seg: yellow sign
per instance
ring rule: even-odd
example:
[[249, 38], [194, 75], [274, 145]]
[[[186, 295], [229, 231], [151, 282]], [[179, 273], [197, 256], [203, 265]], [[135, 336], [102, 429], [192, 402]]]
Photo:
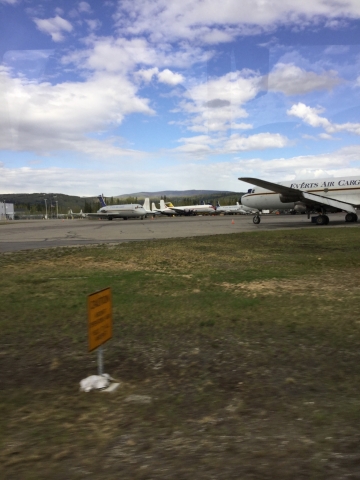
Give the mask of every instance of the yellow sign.
[[108, 340], [112, 338], [112, 306], [111, 289], [107, 288], [89, 295], [88, 296], [88, 331], [89, 351], [96, 349]]

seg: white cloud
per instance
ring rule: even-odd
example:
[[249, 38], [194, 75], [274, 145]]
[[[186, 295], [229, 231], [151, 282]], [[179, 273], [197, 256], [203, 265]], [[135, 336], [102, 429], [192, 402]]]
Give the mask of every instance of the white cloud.
[[135, 71], [135, 76], [140, 78], [147, 83], [149, 83], [155, 75], [156, 77], [159, 71], [157, 67], [153, 67], [155, 68], [147, 69], [142, 69], [136, 72]]
[[[126, 115], [133, 113], [140, 113], [150, 115], [154, 113], [148, 104], [148, 100], [138, 96], [136, 89], [127, 79], [111, 75], [96, 75], [84, 82], [66, 82], [55, 85], [31, 82], [21, 78], [12, 79], [3, 68], [0, 74], [0, 100], [3, 107], [0, 111], [0, 148], [18, 151], [29, 151], [41, 153], [63, 150], [70, 150], [88, 152], [92, 150], [98, 154], [101, 150], [101, 142], [87, 137], [102, 132], [112, 126], [120, 125]], [[125, 149], [120, 149], [115, 145], [105, 141], [102, 152], [112, 150], [113, 154], [120, 153]]]
[[306, 71], [293, 64], [278, 63], [268, 77], [268, 89], [281, 92], [288, 96], [304, 94], [319, 90], [330, 90], [335, 86], [341, 83], [343, 81], [338, 78], [336, 72], [332, 71], [327, 71], [322, 74], [318, 74], [314, 72]]
[[235, 124], [237, 123], [232, 123], [231, 125], [231, 129], [234, 130], [243, 130], [252, 129], [253, 127], [253, 125], [251, 124], [243, 123]]
[[314, 127], [322, 127], [326, 129], [330, 127], [330, 122], [326, 118], [318, 116], [318, 114], [323, 112], [323, 108], [312, 108], [300, 102], [297, 104], [292, 106], [290, 110], [286, 111], [288, 115], [295, 116], [302, 119], [306, 123]]
[[96, 20], [86, 19], [85, 21], [88, 26], [90, 31], [94, 31], [100, 28], [102, 24], [101, 23], [99, 20], [95, 19]]
[[268, 32], [279, 26], [286, 26], [291, 25], [300, 30], [306, 27], [325, 23], [329, 28], [338, 28], [344, 24], [343, 18], [360, 18], [360, 3], [356, 0], [339, 0], [335, 2], [326, 2], [322, 0], [313, 0], [309, 2], [300, 2], [296, 0], [271, 0], [244, 0], [240, 2], [236, 0], [224, 0], [221, 4], [216, 0], [184, 0], [180, 2], [176, 0], [139, 0], [135, 2], [122, 0], [118, 5], [118, 11], [115, 17], [118, 26], [121, 30], [133, 35], [149, 34], [152, 41], [161, 42], [165, 37], [169, 39], [187, 39], [210, 44], [223, 41], [227, 42], [238, 35], [251, 35], [255, 33]]
[[192, 47], [188, 44], [183, 44], [176, 48], [165, 42], [159, 46], [155, 47], [148, 42], [145, 38], [135, 38], [129, 39], [122, 37], [118, 38], [108, 37], [96, 37], [93, 35], [86, 39], [86, 48], [81, 50], [77, 50], [63, 57], [62, 60], [63, 64], [68, 64], [73, 63], [76, 67], [90, 70], [91, 71], [128, 72], [138, 69], [154, 68], [154, 64], [158, 68], [171, 66], [174, 68], [188, 68], [195, 63], [200, 63], [205, 61], [212, 53], [204, 52], [201, 49]]
[[155, 76], [159, 82], [173, 86], [175, 86], [183, 82], [184, 82], [184, 76], [178, 73], [175, 73], [168, 69], [166, 69], [160, 72], [157, 66], [149, 69], [142, 69], [136, 72], [135, 73], [135, 77], [141, 78], [144, 82], [149, 83]]
[[91, 13], [91, 8], [89, 4], [90, 3], [84, 2], [86, 1], [81, 1], [78, 6], [79, 12]]
[[183, 82], [184, 78], [182, 74], [176, 73], [173, 72], [168, 69], [166, 69], [161, 72], [158, 73], [158, 79], [160, 83], [163, 83], [174, 86], [179, 84]]
[[334, 138], [330, 135], [326, 133], [321, 133], [320, 135], [319, 133], [319, 138], [326, 140], [329, 140]]
[[200, 159], [206, 155], [232, 154], [240, 152], [271, 149], [276, 148], [283, 148], [289, 144], [288, 138], [280, 134], [262, 133], [248, 136], [242, 136], [238, 134], [234, 134], [229, 137], [213, 137], [209, 135], [202, 135], [191, 137], [186, 137], [179, 139], [179, 142], [184, 144], [176, 148], [171, 152], [180, 152]]
[[287, 158], [275, 158], [271, 160], [265, 160], [257, 158], [235, 158], [231, 160], [214, 162], [204, 161], [188, 162], [179, 168], [178, 164], [168, 164], [165, 170], [162, 165], [156, 168], [151, 160], [139, 170], [137, 162], [118, 165], [113, 163], [108, 169], [104, 161], [101, 170], [92, 170], [86, 166], [82, 168], [67, 168], [59, 167], [45, 168], [24, 167], [20, 168], [6, 167], [0, 164], [0, 189], [3, 193], [38, 192], [60, 192], [68, 194], [93, 196], [102, 191], [108, 196], [141, 191], [153, 191], [174, 189], [183, 190], [192, 188], [197, 189], [210, 189], [239, 191], [246, 191], [250, 185], [237, 181], [240, 176], [255, 176], [277, 182], [287, 180], [317, 178], [323, 176], [329, 177], [349, 175], [359, 175], [360, 146], [354, 145], [329, 154], [298, 156]]
[[243, 151], [263, 150], [271, 148], [282, 148], [288, 145], [288, 139], [284, 136], [280, 134], [263, 133], [259, 133], [246, 137], [235, 134], [231, 135], [229, 139], [224, 146], [224, 150], [228, 153], [233, 153]]
[[300, 102], [300, 103], [292, 106], [290, 110], [287, 111], [287, 114], [290, 115], [295, 116], [301, 119], [306, 123], [314, 127], [322, 127], [329, 134], [340, 132], [347, 132], [355, 134], [360, 136], [360, 123], [352, 123], [348, 122], [343, 124], [334, 124], [324, 117], [321, 117], [317, 114], [323, 112], [323, 109], [319, 108], [312, 108]]
[[64, 40], [63, 32], [71, 32], [73, 28], [70, 22], [57, 15], [57, 16], [52, 18], [44, 19], [35, 18], [33, 19], [39, 30], [44, 33], [51, 35], [53, 42], [59, 42]]
[[184, 94], [185, 100], [180, 103], [180, 107], [184, 113], [190, 117], [188, 124], [188, 129], [192, 131], [201, 133], [216, 132], [221, 132], [231, 129], [233, 124], [238, 129], [238, 119], [247, 117], [247, 113], [243, 107], [244, 104], [255, 97], [260, 90], [261, 78], [254, 73], [248, 70], [231, 72], [221, 77], [211, 78], [205, 82], [194, 85], [188, 85], [188, 89]]
[[276, 158], [271, 160], [255, 159], [242, 159], [237, 161], [238, 169], [241, 165], [241, 176], [256, 176], [274, 181], [291, 180], [295, 178], [310, 178], [320, 171], [324, 172], [328, 172], [329, 176], [340, 176], [347, 170], [351, 169], [355, 174], [359, 174], [359, 165], [360, 146], [354, 145], [347, 149], [343, 148], [331, 153], [325, 153], [317, 155], [301, 155], [288, 158]]

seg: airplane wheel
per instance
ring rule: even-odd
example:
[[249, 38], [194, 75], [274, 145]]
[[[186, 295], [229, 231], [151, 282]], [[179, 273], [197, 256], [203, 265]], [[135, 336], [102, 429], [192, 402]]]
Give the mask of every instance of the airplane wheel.
[[352, 213], [347, 213], [347, 215], [345, 217], [345, 221], [348, 222], [356, 222], [358, 220], [358, 216], [356, 214]]
[[319, 225], [326, 225], [329, 221], [328, 217], [325, 215], [319, 215], [316, 219], [316, 224]]
[[253, 219], [253, 223], [257, 225], [258, 224], [260, 224], [261, 218], [260, 220], [260, 216], [254, 216]]
[[108, 220], [111, 221], [114, 219], [112, 217], [108, 217]]

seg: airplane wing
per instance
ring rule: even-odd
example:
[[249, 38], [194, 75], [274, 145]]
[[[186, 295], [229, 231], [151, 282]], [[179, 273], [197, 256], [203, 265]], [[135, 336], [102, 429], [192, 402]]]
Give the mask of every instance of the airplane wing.
[[188, 210], [186, 211], [182, 209], [178, 209], [178, 208], [171, 206], [173, 207], [169, 207], [177, 214], [180, 215], [184, 215], [188, 214], [193, 211]]
[[356, 214], [356, 211], [353, 205], [345, 202], [322, 196], [322, 195], [305, 192], [301, 190], [288, 187], [256, 178], [246, 177], [241, 177], [239, 180], [255, 185], [286, 196], [290, 198], [298, 199], [308, 205], [315, 205], [335, 208]]
[[255, 178], [247, 177], [242, 177], [238, 179], [240, 180], [260, 187], [274, 192], [288, 196], [299, 196], [299, 193], [304, 193], [300, 190], [288, 187], [267, 181]]

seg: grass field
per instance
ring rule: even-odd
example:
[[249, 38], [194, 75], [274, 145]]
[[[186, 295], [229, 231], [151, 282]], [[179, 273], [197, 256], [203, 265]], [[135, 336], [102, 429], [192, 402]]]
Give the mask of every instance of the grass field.
[[[50, 249], [0, 255], [0, 332], [0, 408], [0, 477], [8, 479], [201, 479], [360, 479], [360, 253], [358, 228], [315, 229], [248, 233], [92, 247]], [[96, 353], [87, 354], [86, 295], [109, 286], [113, 289], [114, 338], [105, 345], [105, 371], [122, 383], [114, 393], [79, 393], [79, 380], [97, 372]]]

